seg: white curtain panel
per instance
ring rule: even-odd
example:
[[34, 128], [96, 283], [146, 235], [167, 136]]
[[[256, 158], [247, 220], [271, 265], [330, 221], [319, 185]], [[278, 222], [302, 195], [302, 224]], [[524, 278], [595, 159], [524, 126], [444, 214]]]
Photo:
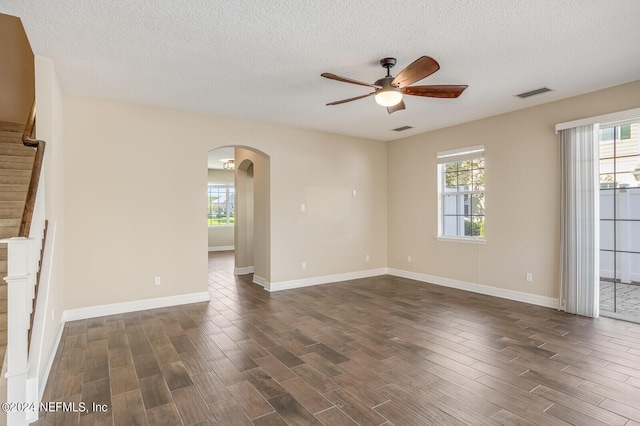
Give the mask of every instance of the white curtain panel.
[[561, 131], [562, 171], [561, 237], [560, 308], [570, 313], [597, 318], [599, 313], [599, 175], [598, 125], [587, 125]]

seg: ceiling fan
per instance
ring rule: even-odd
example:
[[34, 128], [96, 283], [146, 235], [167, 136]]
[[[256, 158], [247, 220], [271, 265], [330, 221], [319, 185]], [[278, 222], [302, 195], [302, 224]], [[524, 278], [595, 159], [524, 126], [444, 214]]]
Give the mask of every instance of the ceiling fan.
[[409, 95], [438, 98], [457, 98], [469, 86], [465, 85], [432, 85], [408, 86], [434, 73], [441, 67], [432, 57], [422, 56], [406, 67], [395, 78], [390, 73], [390, 69], [396, 65], [396, 58], [384, 58], [380, 60], [380, 65], [387, 70], [387, 75], [371, 84], [343, 77], [330, 73], [324, 73], [320, 76], [330, 79], [374, 88], [376, 90], [364, 95], [328, 103], [326, 105], [337, 105], [375, 95], [375, 99], [378, 104], [386, 107], [389, 114], [406, 108], [403, 99], [403, 95]]

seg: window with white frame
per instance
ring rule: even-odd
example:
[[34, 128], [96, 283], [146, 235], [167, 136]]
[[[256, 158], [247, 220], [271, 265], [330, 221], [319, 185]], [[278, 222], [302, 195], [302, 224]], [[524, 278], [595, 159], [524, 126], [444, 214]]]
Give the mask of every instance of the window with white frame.
[[451, 238], [469, 240], [484, 241], [485, 235], [485, 172], [484, 145], [475, 146], [437, 153], [438, 169], [438, 207], [439, 211], [438, 238]]
[[233, 184], [223, 183], [225, 184], [208, 184], [208, 226], [232, 225], [234, 224], [235, 214], [235, 190]]

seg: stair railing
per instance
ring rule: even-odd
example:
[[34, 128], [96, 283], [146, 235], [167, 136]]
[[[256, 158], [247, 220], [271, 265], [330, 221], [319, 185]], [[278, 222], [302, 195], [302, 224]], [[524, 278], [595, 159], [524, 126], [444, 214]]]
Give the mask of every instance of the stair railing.
[[35, 122], [36, 106], [34, 100], [30, 113], [23, 135], [22, 140], [24, 146], [35, 148], [36, 152], [28, 190], [19, 233], [20, 237], [28, 238], [33, 217], [39, 185], [41, 172], [42, 168], [46, 143], [42, 141], [33, 138], [35, 127]]
[[18, 237], [7, 239], [8, 253], [7, 264], [8, 274], [5, 278], [7, 285], [7, 300], [8, 304], [6, 365], [7, 391], [7, 425], [26, 425], [38, 418], [39, 401], [43, 384], [39, 382], [37, 372], [40, 368], [38, 357], [30, 356], [34, 352], [39, 353], [42, 349], [30, 347], [31, 330], [34, 324], [32, 315], [35, 310], [38, 281], [45, 228], [44, 185], [40, 178], [43, 161], [45, 142], [32, 138], [35, 120], [35, 101], [23, 135], [23, 144], [36, 150], [35, 159]]

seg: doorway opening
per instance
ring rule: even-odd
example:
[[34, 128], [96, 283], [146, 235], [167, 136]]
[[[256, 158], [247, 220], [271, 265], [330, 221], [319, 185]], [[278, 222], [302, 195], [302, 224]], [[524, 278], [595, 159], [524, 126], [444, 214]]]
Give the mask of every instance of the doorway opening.
[[640, 322], [640, 141], [638, 131], [640, 127], [640, 121], [633, 121], [607, 126], [602, 126], [599, 131], [600, 180], [600, 311], [601, 315]]
[[208, 155], [207, 186], [207, 214], [208, 236], [208, 252], [231, 251], [235, 249], [234, 233], [236, 201], [234, 170], [227, 165], [234, 162], [234, 147], [224, 147], [210, 151]]
[[250, 280], [264, 286], [270, 281], [270, 159], [268, 155], [253, 148], [241, 146], [229, 146], [210, 150], [208, 160], [208, 224], [209, 252], [233, 251], [234, 263], [232, 272], [236, 275], [254, 274]]

